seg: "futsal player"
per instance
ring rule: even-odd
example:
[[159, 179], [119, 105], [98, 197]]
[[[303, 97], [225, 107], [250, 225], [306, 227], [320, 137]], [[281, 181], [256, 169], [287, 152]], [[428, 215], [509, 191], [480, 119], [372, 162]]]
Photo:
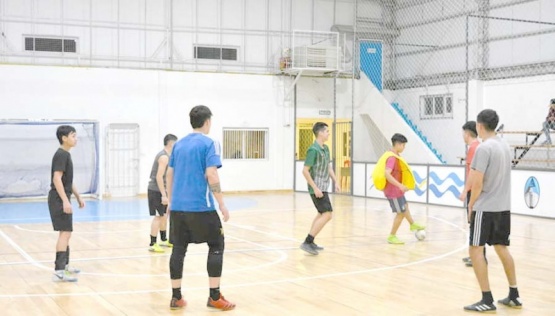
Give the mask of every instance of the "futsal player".
[[229, 212], [224, 202], [217, 169], [222, 166], [220, 155], [221, 150], [219, 144], [207, 136], [210, 131], [212, 113], [208, 107], [201, 105], [194, 107], [190, 112], [190, 122], [194, 132], [176, 142], [171, 153], [167, 175], [167, 190], [170, 201], [168, 208], [170, 215], [170, 240], [174, 243], [170, 260], [170, 272], [172, 291], [172, 297], [170, 303], [170, 309], [179, 309], [186, 306], [186, 302], [183, 298], [181, 290], [184, 260], [188, 245], [192, 243], [208, 243], [207, 269], [209, 278], [209, 295], [206, 306], [222, 310], [230, 310], [235, 308], [235, 304], [225, 299], [220, 290], [220, 282], [223, 264], [224, 243], [224, 234], [220, 218], [217, 212], [213, 197], [217, 200], [219, 209], [225, 222], [229, 220]]
[[329, 139], [329, 133], [328, 124], [321, 122], [316, 122], [312, 129], [316, 139], [314, 143], [309, 147], [304, 164], [303, 174], [308, 184], [308, 189], [314, 205], [318, 213], [313, 221], [309, 232], [305, 240], [300, 246], [301, 249], [313, 255], [318, 255], [319, 252], [325, 249], [315, 244], [314, 239], [323, 228], [332, 218], [333, 209], [327, 192], [330, 184], [330, 178], [334, 181], [336, 193], [341, 191], [331, 164], [330, 153], [328, 146], [324, 143]]
[[[159, 246], [171, 247], [172, 245], [167, 239], [167, 216], [166, 209], [168, 204], [168, 200], [166, 188], [166, 175], [169, 158], [174, 145], [177, 140], [176, 136], [172, 134], [167, 134], [163, 140], [164, 148], [155, 157], [151, 171], [147, 194], [150, 214], [153, 218], [151, 225], [150, 240], [149, 251], [159, 253], [165, 251]], [[158, 231], [160, 234], [161, 241], [158, 245], [157, 240]]]
[[[470, 198], [471, 192], [472, 180], [470, 177], [470, 167], [475, 154], [476, 150], [480, 143], [481, 142], [477, 139], [476, 122], [474, 121], [468, 121], [462, 126], [463, 132], [463, 139], [465, 143], [468, 147], [467, 153], [465, 161], [466, 165], [466, 174], [465, 185], [463, 191], [460, 196], [459, 199], [466, 202], [467, 208]], [[469, 256], [462, 259], [467, 267], [472, 267], [472, 261]], [[467, 209], [467, 218], [470, 223], [470, 209]], [[484, 258], [485, 256], [485, 251], [486, 251], [484, 246]]]
[[464, 307], [466, 311], [487, 312], [492, 312], [496, 310], [488, 278], [488, 267], [483, 253], [483, 249], [486, 243], [493, 246], [503, 265], [509, 285], [509, 296], [497, 302], [500, 304], [520, 309], [522, 305], [518, 292], [514, 259], [509, 251], [511, 224], [511, 154], [509, 146], [504, 140], [495, 133], [499, 120], [497, 113], [489, 108], [480, 112], [477, 118], [477, 132], [483, 142], [478, 147], [471, 165], [471, 176], [472, 181], [471, 196], [468, 209], [472, 210], [470, 228], [469, 253], [472, 261], [475, 274], [482, 292], [482, 299], [478, 302]]
[[75, 195], [80, 208], [84, 207], [85, 203], [79, 194], [77, 189], [73, 184], [73, 165], [71, 156], [69, 152], [77, 143], [76, 131], [74, 127], [67, 125], [62, 125], [57, 128], [56, 135], [59, 142], [60, 146], [53, 156], [51, 170], [51, 189], [48, 195], [48, 205], [51, 219], [54, 231], [59, 232], [56, 248], [55, 271], [52, 279], [56, 282], [75, 282], [78, 280], [75, 274], [80, 273], [79, 269], [69, 267], [70, 249], [69, 242], [73, 229], [73, 222], [72, 217], [73, 211], [71, 203], [71, 194]]
[[392, 147], [391, 152], [387, 152], [383, 155], [389, 156], [386, 161], [385, 166], [385, 172], [386, 184], [384, 189], [384, 193], [390, 204], [392, 212], [396, 214], [392, 226], [387, 242], [391, 244], [403, 244], [405, 243], [396, 236], [397, 231], [405, 218], [409, 222], [411, 231], [425, 230], [425, 226], [418, 224], [413, 220], [408, 203], [405, 198], [405, 194], [409, 189], [404, 183], [403, 178], [411, 175], [408, 164], [399, 156], [404, 150], [408, 141], [404, 135], [397, 133], [391, 137]]

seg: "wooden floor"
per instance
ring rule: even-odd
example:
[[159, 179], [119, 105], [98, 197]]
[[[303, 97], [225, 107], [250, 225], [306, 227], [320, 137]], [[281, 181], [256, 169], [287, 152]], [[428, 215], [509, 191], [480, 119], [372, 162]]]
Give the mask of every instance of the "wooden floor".
[[[307, 193], [232, 195], [227, 200], [240, 202], [231, 213], [231, 220], [225, 224], [226, 244], [222, 290], [226, 297], [237, 304], [237, 308], [226, 315], [464, 315], [462, 306], [479, 300], [481, 295], [472, 269], [464, 266], [461, 260], [467, 253], [466, 219], [462, 209], [412, 204], [412, 213], [417, 220], [427, 225], [427, 239], [419, 243], [404, 222], [398, 235], [406, 241], [405, 245], [390, 245], [385, 242], [393, 217], [387, 203], [381, 200], [336, 196], [331, 199], [335, 209], [334, 218], [316, 239], [317, 243], [327, 248], [317, 256], [307, 255], [297, 247], [306, 235], [315, 212]], [[191, 245], [185, 262], [184, 294], [189, 304], [184, 311], [171, 312], [168, 307], [171, 294], [168, 269], [169, 254], [150, 254], [147, 249], [150, 220], [144, 216], [140, 219], [112, 221], [99, 218], [92, 222], [76, 222], [71, 242], [73, 264], [83, 270], [78, 283], [52, 283], [51, 276], [56, 236], [49, 222], [0, 224], [0, 315], [157, 315], [172, 314], [211, 315], [215, 312], [205, 307], [208, 292], [205, 245]], [[511, 250], [516, 262], [518, 283], [525, 308], [515, 311], [498, 305], [497, 315], [555, 315], [555, 222], [551, 220], [513, 215]], [[488, 248], [490, 279], [495, 300], [507, 296], [508, 288], [502, 267], [492, 248]]]

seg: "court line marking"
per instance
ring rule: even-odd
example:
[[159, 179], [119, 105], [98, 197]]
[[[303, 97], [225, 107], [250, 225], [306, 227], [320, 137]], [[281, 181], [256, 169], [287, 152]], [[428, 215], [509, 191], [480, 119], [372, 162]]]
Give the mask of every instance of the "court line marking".
[[[84, 234], [96, 234], [117, 233], [121, 233], [136, 232], [145, 231], [141, 229], [137, 229], [135, 230], [128, 230], [112, 231], [108, 230], [86, 231], [79, 231], [78, 230], [77, 235]], [[36, 230], [24, 228], [18, 225], [12, 225], [17, 229], [23, 231], [37, 233], [54, 234], [58, 234], [58, 232], [57, 231], [49, 230]]]
[[[281, 255], [277, 260], [254, 266], [249, 266], [242, 268], [227, 271], [226, 273], [234, 273], [244, 271], [253, 270], [277, 264], [286, 260], [288, 256], [284, 251], [254, 242], [231, 236], [226, 236], [229, 238], [235, 239], [239, 241], [248, 243], [270, 251], [275, 251]], [[51, 270], [47, 266], [36, 260], [24, 250], [0, 229], [0, 235], [21, 255], [31, 264], [42, 269]], [[131, 277], [164, 277], [168, 276], [168, 273], [160, 274], [133, 274], [111, 273], [80, 272], [81, 275], [102, 276]], [[205, 272], [200, 273], [184, 274], [184, 276], [188, 276], [205, 275]]]
[[26, 259], [33, 265], [39, 268], [48, 270], [49, 268], [42, 264], [37, 262], [14, 241], [8, 236], [4, 233], [2, 229], [0, 229], [0, 236], [1, 236], [22, 256]]
[[[441, 259], [452, 255], [468, 248], [467, 239], [468, 241], [468, 234], [466, 230], [446, 220], [433, 216], [428, 216], [428, 218], [432, 218], [439, 221], [454, 227], [465, 233], [465, 244], [457, 248], [446, 253], [419, 260], [402, 264], [377, 268], [343, 272], [324, 274], [319, 275], [284, 279], [245, 283], [225, 286], [227, 288], [234, 288], [285, 283], [290, 283], [320, 279], [369, 273], [391, 270], [408, 267]], [[115, 295], [145, 294], [154, 293], [163, 293], [170, 292], [170, 289], [166, 288], [165, 289], [149, 290], [117, 291], [112, 291], [85, 293], [53, 293], [31, 294], [6, 294], [0, 295], [0, 298], [18, 298], [41, 297], [59, 297], [82, 296]], [[206, 287], [192, 287], [184, 289], [187, 291], [206, 290]]]
[[[282, 250], [278, 248], [274, 248], [239, 238], [227, 235], [226, 237], [230, 238], [262, 247], [269, 251], [274, 251], [280, 254], [280, 257], [276, 260], [257, 265], [251, 266], [247, 266], [243, 268], [236, 269], [230, 270], [225, 270], [226, 274], [229, 273], [237, 273], [237, 272], [254, 270], [266, 267], [280, 263], [286, 260], [288, 257], [287, 253]], [[83, 275], [100, 276], [123, 277], [168, 277], [169, 273], [167, 272], [163, 274], [133, 274], [111, 273], [80, 272]], [[201, 272], [184, 274], [182, 275], [186, 276], [193, 276], [206, 275], [206, 271]], [[203, 252], [202, 254], [206, 255], [208, 252]], [[224, 249], [224, 255], [226, 252]]]
[[[101, 222], [105, 220], [114, 219], [120, 219], [143, 220], [147, 220], [152, 218], [151, 216], [139, 215], [114, 215], [100, 216], [73, 216], [74, 223], [82, 223]], [[50, 223], [51, 217], [33, 217], [31, 218], [20, 218], [4, 219], [0, 220], [0, 225], [8, 225], [12, 224], [17, 221], [29, 221], [40, 220], [44, 222], [24, 222], [19, 224], [45, 224]], [[274, 212], [281, 211], [279, 212], [296, 211], [302, 211], [313, 210], [313, 208], [305, 207], [307, 208], [301, 208], [295, 209], [291, 208], [281, 209], [245, 209], [243, 210], [239, 209], [230, 211], [232, 215], [234, 213], [253, 212]], [[79, 221], [83, 219], [96, 219], [93, 221]]]
[[[73, 219], [75, 220], [88, 219], [92, 218], [93, 219], [100, 219], [102, 220], [110, 218], [119, 218], [126, 219], [130, 218], [138, 220], [149, 219], [151, 216], [135, 215], [108, 215], [106, 216], [74, 216]], [[49, 217], [34, 217], [30, 218], [24, 218], [2, 219], [0, 222], [0, 224], [10, 224], [10, 222], [26, 220], [43, 220], [47, 223], [52, 219]], [[74, 223], [82, 223], [79, 221], [74, 221]], [[28, 224], [35, 224], [32, 222]], [[75, 215], [75, 211], [73, 214]], [[97, 221], [92, 221], [95, 222]]]
[[[412, 262], [403, 264], [385, 267], [370, 269], [320, 275], [307, 277], [289, 278], [277, 280], [254, 282], [231, 285], [226, 285], [225, 288], [235, 288], [277, 284], [284, 283], [291, 283], [319, 279], [370, 273], [384, 271], [407, 267], [432, 261], [447, 257], [469, 247], [466, 245], [446, 253], [432, 257]], [[87, 293], [65, 293], [43, 294], [28, 294], [0, 295], [0, 298], [17, 298], [40, 297], [58, 297], [81, 296], [114, 295], [146, 294], [153, 293], [163, 293], [172, 291], [168, 288], [163, 289], [153, 290], [116, 291], [97, 292]], [[206, 290], [206, 287], [193, 287], [183, 289], [186, 291]]]
[[[139, 259], [143, 258], [148, 259], [160, 257], [168, 257], [172, 254], [145, 254], [147, 255], [124, 256], [108, 257], [104, 257], [82, 258], [71, 259], [72, 262], [83, 262], [105, 260], [116, 260], [135, 259]], [[291, 250], [299, 248], [297, 247], [281, 247], [277, 248], [266, 249], [252, 248], [246, 248], [230, 250], [226, 250], [225, 253], [241, 253], [260, 252], [264, 252], [280, 250]], [[32, 264], [32, 262], [26, 261], [15, 261], [11, 262], [0, 262], [0, 266], [21, 265], [27, 265]], [[206, 255], [206, 252], [189, 252], [188, 250], [187, 255]], [[35, 260], [35, 262], [40, 263], [51, 263], [53, 260]]]

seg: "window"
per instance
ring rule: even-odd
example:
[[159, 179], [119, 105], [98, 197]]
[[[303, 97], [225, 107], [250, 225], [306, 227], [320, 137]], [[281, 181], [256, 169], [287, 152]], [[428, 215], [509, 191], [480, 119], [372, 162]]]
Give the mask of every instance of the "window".
[[222, 60], [233, 61], [237, 61], [238, 49], [236, 48], [224, 48], [220, 47], [200, 46], [194, 46], [194, 58], [197, 59]]
[[441, 97], [434, 97], [434, 114], [437, 115], [443, 115], [444, 113], [444, 98], [440, 96]]
[[224, 128], [223, 133], [223, 159], [267, 159], [267, 151], [268, 129], [248, 129], [228, 128]]
[[426, 116], [430, 116], [433, 115], [433, 99], [431, 98], [425, 98], [424, 101], [424, 112]]
[[25, 36], [24, 39], [24, 47], [25, 51], [55, 52], [73, 53], [77, 52], [77, 39], [57, 38], [45, 38]]
[[438, 119], [453, 118], [453, 107], [452, 94], [443, 94], [441, 95], [426, 95], [420, 97], [420, 119]]
[[445, 108], [445, 112], [448, 114], [452, 114], [453, 113], [452, 102], [452, 96], [449, 96], [445, 98], [446, 104]]

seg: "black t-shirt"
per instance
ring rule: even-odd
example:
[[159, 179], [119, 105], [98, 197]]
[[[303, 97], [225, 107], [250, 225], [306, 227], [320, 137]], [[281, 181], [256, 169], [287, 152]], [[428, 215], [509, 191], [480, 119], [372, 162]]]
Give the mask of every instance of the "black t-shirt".
[[54, 155], [52, 160], [51, 177], [51, 189], [55, 191], [56, 189], [53, 180], [54, 172], [59, 171], [63, 172], [62, 179], [64, 190], [68, 196], [71, 192], [73, 180], [73, 166], [71, 156], [69, 152], [59, 148]]

